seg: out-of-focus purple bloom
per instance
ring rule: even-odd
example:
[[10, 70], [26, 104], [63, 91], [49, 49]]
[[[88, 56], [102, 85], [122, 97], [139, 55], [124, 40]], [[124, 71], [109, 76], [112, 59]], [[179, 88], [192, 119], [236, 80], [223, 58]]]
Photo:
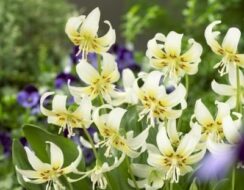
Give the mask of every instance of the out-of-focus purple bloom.
[[79, 51], [79, 46], [74, 46], [71, 53], [70, 54], [70, 58], [73, 64], [77, 64], [82, 57], [82, 55], [80, 52], [77, 56], [77, 54]]
[[40, 95], [37, 88], [36, 87], [32, 85], [29, 85], [27, 86], [22, 90], [18, 93], [17, 98], [18, 103], [22, 106], [26, 108], [30, 108], [35, 106], [38, 105], [40, 97]]
[[5, 155], [9, 155], [11, 152], [11, 148], [12, 142], [11, 137], [9, 132], [4, 131], [0, 131], [0, 142], [3, 148], [3, 152]]
[[128, 68], [134, 71], [140, 71], [141, 68], [140, 67], [136, 62], [134, 58], [134, 56], [133, 52], [124, 46], [116, 44], [111, 47], [110, 53], [114, 54], [116, 58], [116, 62], [118, 63], [118, 68], [121, 73], [123, 69]]
[[69, 79], [71, 83], [77, 81], [77, 78], [74, 76], [68, 73], [61, 72], [63, 73], [59, 73], [56, 77], [55, 82], [55, 86], [57, 89], [61, 89], [65, 84], [66, 86]]
[[22, 137], [18, 140], [20, 140], [20, 142], [23, 146], [27, 146], [28, 144], [27, 139], [24, 137]]

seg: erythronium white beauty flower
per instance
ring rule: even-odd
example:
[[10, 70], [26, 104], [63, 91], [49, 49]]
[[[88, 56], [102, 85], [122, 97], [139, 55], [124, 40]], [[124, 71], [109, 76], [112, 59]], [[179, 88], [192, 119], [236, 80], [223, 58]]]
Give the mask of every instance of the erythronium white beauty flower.
[[107, 52], [111, 46], [115, 43], [115, 31], [112, 27], [109, 21], [104, 21], [109, 27], [109, 29], [107, 33], [102, 37], [98, 37], [97, 33], [98, 33], [100, 17], [100, 12], [99, 8], [95, 8], [94, 10], [90, 12], [87, 16], [83, 15], [76, 17], [70, 17], [66, 24], [65, 31], [68, 36], [70, 39], [75, 45], [79, 46], [80, 51], [78, 52], [82, 51], [82, 58], [86, 60], [88, 52], [93, 52], [100, 53]]
[[124, 90], [125, 91], [117, 91], [113, 93], [112, 98], [112, 105], [117, 106], [124, 103], [133, 104], [137, 104], [138, 100], [135, 90], [134, 85], [136, 81], [136, 79], [133, 72], [129, 69], [124, 69], [122, 73], [122, 79]]
[[52, 102], [52, 110], [49, 110], [44, 107], [44, 102], [47, 97], [54, 94], [54, 92], [48, 92], [42, 95], [40, 102], [40, 109], [43, 114], [48, 117], [48, 123], [50, 123], [56, 125], [60, 127], [59, 133], [63, 131], [67, 128], [68, 130], [68, 136], [70, 137], [74, 135], [73, 133], [73, 129], [76, 128], [84, 128], [82, 127], [88, 128], [92, 122], [91, 119], [91, 114], [92, 106], [91, 101], [88, 97], [84, 97], [80, 102], [80, 104], [76, 110], [74, 111], [67, 110], [66, 105], [67, 96], [61, 95], [55, 95]]
[[149, 59], [150, 59], [150, 63], [154, 68], [159, 69], [164, 73], [165, 77], [175, 81], [179, 81], [181, 77], [186, 74], [191, 75], [195, 74], [198, 70], [198, 65], [201, 61], [200, 57], [202, 53], [202, 46], [198, 43], [191, 39], [188, 41], [191, 46], [189, 50], [182, 54], [181, 53], [181, 44], [183, 35], [172, 31], [166, 37], [162, 34], [159, 33], [155, 35], [155, 37], [148, 42], [148, 48], [146, 54]]
[[92, 66], [86, 61], [85, 60], [81, 60], [79, 64], [76, 67], [77, 74], [78, 74], [82, 81], [86, 83], [89, 86], [83, 87], [74, 87], [69, 85], [69, 88], [70, 92], [74, 97], [76, 102], [81, 100], [79, 99], [83, 97], [84, 96], [88, 96], [92, 99], [94, 99], [100, 95], [108, 102], [111, 102], [111, 96], [114, 92], [115, 87], [113, 83], [114, 83], [119, 80], [120, 75], [114, 58], [111, 54], [105, 53], [103, 55], [101, 74]]
[[214, 66], [214, 68], [220, 68], [219, 71], [220, 75], [222, 76], [227, 73], [229, 72], [229, 67], [232, 65], [236, 65], [242, 67], [244, 67], [244, 54], [238, 54], [237, 49], [241, 34], [241, 33], [239, 29], [235, 27], [229, 28], [223, 41], [221, 45], [218, 43], [217, 38], [221, 32], [217, 31], [213, 31], [213, 29], [216, 25], [221, 23], [221, 21], [215, 21], [210, 24], [207, 27], [205, 31], [205, 36], [207, 43], [210, 47], [214, 53], [223, 57], [221, 61]]
[[[106, 146], [107, 148], [105, 154], [106, 158], [107, 157], [111, 156], [111, 150], [114, 149], [120, 151], [124, 153], [128, 156], [133, 158], [139, 156], [140, 152], [135, 151], [142, 147], [142, 150], [144, 150], [146, 141], [148, 134], [148, 129], [150, 128], [147, 128], [143, 131], [137, 136], [133, 138], [133, 132], [131, 131], [127, 132], [125, 136], [121, 134], [120, 125], [121, 121], [126, 111], [125, 109], [119, 108], [114, 108], [114, 110], [111, 106], [107, 105], [97, 108], [94, 112], [93, 116], [93, 120], [97, 127], [103, 139], [99, 143], [100, 146]], [[99, 111], [102, 109], [111, 109], [111, 111], [107, 114], [105, 114], [99, 115]]]
[[79, 153], [76, 159], [69, 165], [65, 167], [63, 167], [64, 159], [62, 150], [55, 144], [51, 142], [45, 142], [49, 144], [50, 144], [50, 163], [51, 164], [42, 162], [35, 154], [33, 151], [31, 151], [28, 147], [24, 147], [27, 155], [28, 160], [30, 164], [34, 170], [32, 170], [20, 169], [17, 165], [16, 168], [17, 172], [23, 176], [24, 181], [31, 183], [38, 184], [40, 184], [47, 183], [46, 188], [46, 190], [51, 190], [53, 185], [55, 190], [65, 189], [60, 182], [58, 178], [63, 175], [70, 174], [68, 173], [73, 173], [78, 169], [76, 169], [81, 160], [82, 156], [82, 153], [79, 147], [77, 147], [78, 153]]
[[[156, 190], [162, 188], [164, 184], [164, 173], [156, 168], [143, 164], [132, 164], [131, 167], [132, 173], [137, 177], [142, 179], [136, 181], [137, 184], [140, 189], [152, 190]], [[128, 184], [129, 182], [130, 186], [135, 187], [133, 181], [130, 179], [128, 179]]]
[[[144, 82], [143, 86], [139, 87], [137, 83], [135, 86], [137, 94], [138, 97], [143, 106], [143, 110], [140, 113], [140, 119], [142, 119], [146, 114], [147, 116], [147, 120], [149, 120], [151, 126], [155, 126], [155, 120], [157, 121], [167, 119], [173, 119], [178, 118], [182, 115], [182, 110], [186, 108], [186, 103], [185, 99], [186, 91], [185, 87], [181, 84], [175, 87], [175, 90], [169, 94], [166, 93], [166, 90], [164, 86], [160, 84], [160, 82], [162, 75], [159, 71], [154, 71], [150, 73], [149, 73], [144, 80]], [[179, 109], [172, 109], [175, 107], [180, 104], [181, 104], [181, 108]]]
[[113, 170], [119, 166], [123, 161], [125, 158], [125, 154], [122, 154], [119, 159], [116, 157], [114, 157], [114, 163], [111, 165], [110, 166], [108, 162], [104, 162], [103, 164], [99, 164], [99, 162], [98, 161], [93, 169], [86, 172], [82, 172], [76, 171], [77, 174], [81, 174], [82, 175], [80, 178], [76, 179], [72, 179], [68, 178], [69, 181], [72, 182], [78, 181], [83, 179], [89, 176], [90, 177], [93, 184], [93, 190], [95, 190], [96, 185], [97, 185], [99, 189], [106, 189], [107, 187], [107, 180], [104, 174]]
[[197, 124], [194, 125], [189, 133], [185, 134], [179, 141], [175, 140], [172, 139], [178, 139], [180, 134], [177, 134], [176, 125], [170, 122], [167, 126], [167, 132], [165, 127], [161, 125], [158, 132], [156, 139], [159, 150], [153, 145], [148, 146], [148, 163], [152, 166], [162, 170], [166, 174], [165, 178], [174, 182], [178, 183], [180, 177], [193, 170], [191, 165], [195, 164], [203, 157], [205, 153], [205, 149], [200, 149], [198, 145], [201, 137], [201, 127]]
[[[209, 136], [211, 135], [214, 141], [217, 142], [221, 142], [224, 140], [225, 134], [224, 136], [223, 125], [223, 120], [226, 118], [231, 116], [230, 107], [227, 103], [218, 102], [216, 101], [217, 108], [218, 110], [215, 118], [213, 117], [207, 108], [202, 102], [200, 98], [199, 100], [196, 101], [194, 113], [191, 120], [192, 126], [193, 124], [194, 126], [193, 121], [195, 118], [202, 128], [202, 141], [206, 141]], [[234, 122], [236, 126], [240, 125], [241, 119], [241, 114], [234, 112], [231, 113], [237, 117], [237, 118]]]
[[[222, 96], [227, 96], [231, 97], [227, 100], [227, 102], [230, 106], [232, 108], [236, 107], [237, 89], [237, 83], [236, 78], [237, 80], [236, 73], [236, 68], [232, 67], [230, 67], [228, 75], [228, 77], [230, 85], [217, 83], [214, 79], [211, 84], [213, 91]], [[240, 83], [241, 89], [241, 103], [244, 104], [244, 78], [243, 74], [241, 70], [239, 70]]]

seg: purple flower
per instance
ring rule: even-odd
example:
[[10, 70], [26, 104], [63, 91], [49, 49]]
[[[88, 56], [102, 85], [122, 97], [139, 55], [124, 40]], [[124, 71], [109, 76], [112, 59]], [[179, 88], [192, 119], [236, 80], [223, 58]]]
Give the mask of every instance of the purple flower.
[[79, 51], [79, 46], [74, 46], [71, 53], [70, 54], [70, 58], [73, 64], [77, 64], [82, 57], [81, 53], [80, 52], [77, 56], [77, 54]]
[[74, 76], [68, 73], [65, 73], [63, 72], [61, 73], [56, 76], [55, 83], [55, 87], [58, 89], [64, 88], [62, 87], [67, 84], [67, 83], [69, 79], [72, 83], [73, 82], [77, 81], [77, 78]]
[[140, 71], [140, 67], [136, 62], [134, 58], [134, 56], [133, 52], [124, 46], [116, 44], [111, 47], [110, 53], [114, 54], [116, 58], [116, 62], [118, 63], [118, 68], [121, 73], [123, 69], [128, 68], [134, 71]]
[[22, 90], [18, 93], [17, 98], [18, 103], [22, 106], [26, 108], [30, 108], [35, 106], [38, 105], [40, 97], [40, 95], [37, 88], [36, 87], [32, 85], [29, 85], [27, 86]]
[[3, 148], [3, 152], [5, 155], [9, 155], [11, 152], [12, 141], [11, 138], [10, 133], [5, 131], [0, 131], [0, 142]]

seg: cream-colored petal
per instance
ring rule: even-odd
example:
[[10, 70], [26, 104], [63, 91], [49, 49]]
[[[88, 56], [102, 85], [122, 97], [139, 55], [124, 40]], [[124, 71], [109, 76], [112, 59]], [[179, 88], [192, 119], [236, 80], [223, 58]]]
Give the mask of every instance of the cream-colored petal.
[[200, 57], [202, 53], [202, 49], [203, 51], [201, 44], [197, 43], [194, 39], [190, 39], [188, 42], [191, 46], [191, 48], [185, 53], [180, 57], [186, 62], [195, 63], [200, 61]]
[[81, 101], [78, 108], [73, 112], [73, 116], [74, 114], [75, 116], [86, 120], [90, 120], [91, 118], [92, 105], [91, 101], [89, 97], [85, 96]]
[[229, 85], [217, 83], [214, 79], [211, 84], [212, 90], [216, 93], [223, 96], [232, 96], [236, 94], [236, 91], [234, 87]]
[[156, 138], [157, 145], [161, 153], [166, 156], [166, 155], [170, 155], [174, 153], [174, 150], [168, 137], [166, 131], [165, 127], [162, 124], [160, 127], [159, 125], [159, 130], [157, 135]]
[[207, 148], [211, 153], [216, 154], [222, 154], [222, 153], [227, 151], [233, 148], [233, 145], [228, 144], [224, 143], [218, 143], [214, 142], [211, 138], [208, 138], [207, 142], [206, 145], [207, 143]]
[[46, 116], [55, 115], [55, 113], [54, 112], [49, 110], [44, 107], [44, 102], [47, 97], [52, 95], [55, 93], [53, 92], [48, 92], [44, 93], [41, 97], [40, 102], [40, 110], [42, 113], [43, 114]]
[[164, 47], [167, 54], [169, 54], [173, 56], [179, 56], [181, 52], [181, 43], [183, 35], [184, 34], [180, 34], [173, 31], [171, 31], [167, 36], [165, 42], [165, 47]]
[[57, 94], [57, 95], [54, 96], [52, 103], [52, 110], [57, 113], [65, 113], [67, 112], [66, 105], [67, 96]]
[[170, 120], [168, 120], [167, 123], [167, 133], [170, 139], [170, 142], [175, 143], [179, 142], [179, 136], [176, 126], [176, 120], [174, 119]]
[[153, 90], [158, 87], [162, 76], [162, 73], [158, 71], [153, 71], [149, 73], [146, 78], [145, 82], [143, 86], [143, 88], [147, 89], [151, 89]]
[[204, 126], [206, 125], [214, 122], [214, 120], [211, 114], [207, 108], [202, 102], [201, 99], [198, 99], [195, 104], [195, 106], [194, 113], [197, 120], [200, 124]]
[[162, 50], [162, 45], [160, 45], [156, 42], [158, 41], [161, 42], [161, 43], [165, 41], [166, 37], [162, 34], [158, 33], [154, 36], [154, 38], [148, 41], [146, 55], [148, 58], [152, 58], [153, 57], [159, 59], [161, 59], [165, 57], [165, 53]]
[[223, 119], [223, 131], [225, 136], [229, 143], [234, 144], [238, 143], [240, 141], [241, 137], [239, 130], [239, 126], [236, 126], [234, 122], [230, 116], [228, 116]]
[[[244, 54], [238, 54], [234, 55], [238, 58], [238, 62], [236, 62], [237, 65], [243, 68], [244, 66]], [[242, 82], [243, 80], [242, 85], [244, 83], [243, 79]]]
[[131, 164], [131, 169], [133, 174], [138, 177], [142, 178], [146, 178], [148, 176], [151, 169], [151, 167], [147, 165], [143, 164], [133, 164], [135, 163]]
[[131, 72], [133, 71], [129, 69], [125, 69], [122, 71], [122, 75], [123, 85], [125, 89], [130, 88], [132, 88], [135, 81], [136, 80], [133, 72]]
[[162, 159], [163, 161], [163, 156], [162, 156], [158, 154], [149, 153], [148, 156], [147, 160], [148, 164], [155, 167], [159, 169], [163, 167], [162, 163], [163, 165]]
[[27, 178], [34, 179], [41, 178], [40, 173], [36, 171], [30, 170], [23, 170], [19, 168], [16, 166], [16, 171], [22, 175]]
[[48, 180], [49, 179], [36, 179], [32, 180], [28, 178], [23, 177], [24, 181], [29, 183], [38, 184], [46, 183]]
[[188, 173], [192, 172], [193, 170], [193, 168], [192, 167], [187, 165], [182, 165], [184, 166], [180, 167], [180, 175], [183, 176]]
[[140, 148], [141, 147], [146, 145], [146, 140], [148, 136], [149, 130], [149, 128], [144, 129], [140, 134], [139, 133], [136, 137], [132, 138], [127, 138], [127, 143], [131, 149], [136, 150]]
[[76, 67], [76, 71], [81, 80], [87, 84], [90, 84], [100, 78], [98, 71], [90, 64], [85, 60], [81, 60], [77, 65]]
[[238, 28], [232, 27], [233, 28], [229, 28], [223, 41], [222, 46], [224, 49], [224, 50], [232, 53], [236, 53], [237, 49], [241, 34], [240, 30]]
[[123, 117], [127, 110], [123, 109], [118, 107], [119, 108], [115, 108], [109, 113], [108, 118], [106, 123], [107, 125], [108, 126], [116, 130], [117, 131], [119, 131], [120, 124]]
[[207, 43], [211, 48], [213, 52], [220, 55], [221, 54], [220, 51], [222, 49], [220, 45], [216, 39], [219, 36], [220, 32], [218, 31], [213, 32], [212, 29], [213, 31], [213, 29], [216, 25], [221, 23], [221, 21], [215, 21], [213, 22], [207, 26], [206, 30], [205, 28], [205, 33], [204, 33], [206, 41], [207, 41]]
[[[237, 80], [235, 79], [237, 79], [236, 72], [236, 66], [231, 65], [233, 66], [229, 67], [229, 69], [228, 78], [230, 83], [233, 88], [236, 88], [237, 84]], [[244, 77], [242, 72], [239, 68], [239, 71], [240, 83], [242, 87], [244, 84]]]
[[230, 109], [231, 109], [229, 105], [229, 104], [216, 101], [217, 106], [218, 110], [216, 118], [216, 120], [220, 120], [220, 122], [226, 117], [230, 115]]
[[205, 148], [203, 149], [197, 153], [194, 154], [190, 156], [186, 159], [186, 164], [187, 164], [191, 165], [196, 163], [200, 161], [204, 156], [206, 152], [206, 149]]
[[184, 62], [179, 64], [181, 68], [182, 69], [189, 75], [193, 75], [197, 73], [198, 71], [198, 62], [200, 62], [200, 58], [199, 61], [195, 63], [189, 64], [191, 63], [184, 63]]
[[92, 37], [98, 36], [97, 35], [98, 30], [99, 26], [100, 16], [100, 11], [98, 7], [94, 9], [87, 15], [87, 16], [83, 22], [80, 28], [80, 31], [81, 35], [86, 35], [86, 34]]
[[46, 143], [50, 144], [50, 153], [51, 163], [52, 167], [59, 168], [61, 168], [63, 165], [64, 159], [62, 150], [55, 144], [53, 142], [47, 141]]

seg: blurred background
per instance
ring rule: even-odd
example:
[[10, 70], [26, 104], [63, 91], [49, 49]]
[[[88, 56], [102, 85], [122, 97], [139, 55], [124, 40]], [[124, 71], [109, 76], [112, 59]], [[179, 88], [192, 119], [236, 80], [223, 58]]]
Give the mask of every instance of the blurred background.
[[[114, 54], [121, 70], [128, 67], [134, 69], [136, 73], [141, 69], [146, 71], [151, 69], [145, 56], [145, 52], [148, 40], [152, 38], [158, 32], [166, 34], [173, 30], [179, 33], [184, 33], [185, 39], [193, 38], [202, 44], [204, 51], [198, 74], [190, 77], [190, 91], [188, 99], [188, 109], [184, 112], [181, 130], [188, 130], [189, 119], [193, 111], [193, 107], [196, 100], [201, 97], [211, 110], [214, 111], [214, 100], [219, 97], [211, 91], [210, 84], [214, 77], [217, 81], [227, 81], [223, 78], [218, 78], [217, 71], [212, 69], [218, 59], [207, 46], [203, 35], [205, 28], [211, 21], [219, 19], [223, 22], [219, 29], [225, 34], [228, 27], [235, 26], [239, 27], [242, 32], [244, 31], [244, 0], [146, 0], [51, 0], [0, 0], [0, 7], [0, 154], [0, 189], [18, 189], [11, 161], [11, 144], [13, 138], [19, 138], [25, 143], [20, 130], [21, 126], [26, 123], [45, 123], [39, 111], [39, 100], [42, 93], [46, 91], [61, 91], [68, 94], [66, 84], [68, 79], [75, 83], [80, 83], [74, 71], [74, 66], [78, 61], [75, 55], [76, 49], [66, 36], [64, 29], [67, 18], [74, 15], [86, 14], [96, 7], [101, 8], [101, 33], [106, 32], [107, 28], [102, 22], [108, 19], [116, 30], [117, 44], [111, 48], [110, 52]], [[243, 41], [243, 36], [239, 48], [240, 52], [244, 52]]]

